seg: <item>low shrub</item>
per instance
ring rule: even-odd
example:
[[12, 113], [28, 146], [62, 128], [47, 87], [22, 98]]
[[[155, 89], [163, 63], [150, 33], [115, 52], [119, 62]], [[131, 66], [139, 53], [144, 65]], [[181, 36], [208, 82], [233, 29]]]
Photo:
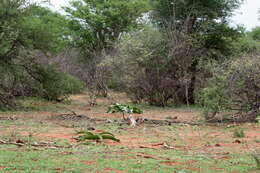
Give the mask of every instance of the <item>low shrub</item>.
[[260, 154], [255, 153], [257, 154], [252, 154], [252, 156], [254, 159], [255, 160], [257, 169], [260, 170]]
[[6, 111], [14, 109], [16, 107], [16, 103], [13, 96], [11, 95], [7, 95], [9, 94], [0, 91], [0, 111]]
[[236, 128], [233, 133], [233, 137], [236, 138], [244, 138], [245, 136], [244, 130], [241, 128]]
[[41, 66], [36, 66], [34, 71], [32, 75], [34, 79], [38, 82], [38, 91], [41, 97], [42, 97], [48, 100], [53, 100], [57, 101], [66, 99], [67, 98], [69, 94], [73, 94], [81, 92], [84, 88], [84, 83], [72, 76], [68, 74], [61, 72], [57, 71], [54, 67], [49, 65], [45, 67]]
[[47, 100], [56, 101], [62, 101], [67, 98], [69, 94], [80, 93], [84, 88], [84, 83], [72, 76], [68, 74], [63, 72], [59, 72], [54, 66], [50, 65], [42, 65], [32, 61], [33, 62], [27, 63], [22, 64], [24, 65], [18, 65], [14, 63], [10, 64], [0, 64], [0, 81], [1, 79], [0, 88], [0, 110], [8, 110], [16, 108], [19, 104], [17, 106], [16, 98], [21, 96], [26, 97], [39, 97], [43, 98]]
[[130, 35], [125, 35], [120, 41], [117, 46], [117, 51], [114, 56], [106, 58], [102, 63], [104, 67], [111, 69], [111, 77], [115, 82], [112, 83], [114, 87], [118, 86], [125, 91], [134, 103], [138, 103], [145, 102], [151, 105], [164, 107], [172, 103], [176, 105], [185, 103], [186, 104], [191, 95], [187, 94], [191, 78], [190, 67], [192, 63], [192, 57], [188, 56], [191, 46], [191, 39], [183, 33], [172, 33], [171, 39], [166, 33], [163, 33], [154, 28], [146, 27], [141, 31], [133, 33]]
[[221, 78], [220, 76], [216, 76], [211, 80], [209, 82], [208, 87], [201, 90], [197, 95], [198, 95], [197, 98], [198, 103], [203, 107], [203, 113], [207, 121], [214, 120], [217, 113], [228, 111], [230, 108], [231, 101], [229, 95], [225, 81], [225, 78]]

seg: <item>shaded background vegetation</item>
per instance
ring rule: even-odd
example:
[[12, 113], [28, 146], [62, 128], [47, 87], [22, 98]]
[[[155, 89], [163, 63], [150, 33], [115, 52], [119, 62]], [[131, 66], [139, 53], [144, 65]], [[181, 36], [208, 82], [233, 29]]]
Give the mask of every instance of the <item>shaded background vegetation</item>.
[[260, 43], [260, 28], [256, 27], [248, 33], [243, 27], [230, 27], [229, 19], [242, 2], [242, 0], [214, 0], [210, 1], [200, 0], [195, 2], [191, 0], [111, 0], [105, 1], [83, 0], [72, 0], [69, 7], [64, 7], [66, 14], [60, 14], [38, 4], [23, 0], [1, 0], [0, 6], [0, 110], [20, 108], [16, 101], [18, 97], [35, 96], [54, 101], [63, 101], [71, 94], [81, 92], [85, 89], [89, 90], [94, 101], [97, 96], [109, 97], [109, 90], [126, 92], [135, 103], [146, 103], [157, 106], [182, 105], [192, 105], [197, 104], [203, 107], [205, 111], [205, 118], [211, 120], [225, 112], [230, 112], [228, 118], [235, 114], [240, 114], [240, 120], [254, 121], [260, 113], [260, 59], [259, 55]]

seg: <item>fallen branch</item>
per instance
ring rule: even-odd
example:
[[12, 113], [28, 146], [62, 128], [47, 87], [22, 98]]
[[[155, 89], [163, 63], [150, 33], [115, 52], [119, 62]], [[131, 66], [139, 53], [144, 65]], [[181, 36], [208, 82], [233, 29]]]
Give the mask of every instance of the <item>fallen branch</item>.
[[23, 141], [19, 140], [16, 142], [12, 142], [1, 140], [0, 139], [0, 144], [7, 145], [15, 145], [19, 147], [28, 146], [38, 147], [53, 148], [51, 149], [56, 148], [71, 148], [74, 146], [72, 145], [66, 146], [54, 145], [46, 142], [38, 144], [36, 143], [27, 143]]
[[64, 120], [80, 121], [84, 120], [93, 121], [106, 121], [106, 119], [94, 118], [92, 118], [86, 115], [77, 114], [74, 112], [70, 113], [66, 113], [60, 114], [53, 116], [51, 116], [51, 119]]
[[0, 140], [0, 144], [3, 144], [12, 145], [10, 144], [15, 145], [20, 147], [26, 145], [22, 143], [11, 142], [7, 142], [7, 141]]
[[135, 118], [131, 115], [130, 114], [127, 118], [124, 113], [123, 116], [123, 121], [117, 120], [119, 121], [112, 121], [108, 119], [100, 118], [93, 118], [86, 115], [77, 114], [76, 112], [70, 110], [71, 112], [72, 113], [67, 113], [56, 115], [51, 117], [51, 119], [64, 120], [80, 121], [85, 120], [95, 122], [97, 121], [107, 123], [117, 122], [120, 124], [127, 124], [133, 127], [143, 124], [163, 125], [167, 125], [169, 126], [173, 124], [179, 124], [196, 125], [200, 125], [204, 124], [202, 123], [182, 122], [174, 120], [164, 119], [165, 120], [150, 119], [141, 117]]
[[9, 116], [11, 117], [0, 117], [0, 120], [14, 120], [12, 121], [17, 120], [18, 120], [18, 118], [14, 116]]
[[148, 155], [144, 153], [139, 153], [135, 156], [144, 158], [148, 159], [161, 160], [171, 160], [168, 158], [157, 157], [152, 155]]
[[139, 148], [154, 149], [155, 149], [155, 150], [159, 148], [157, 148], [149, 146], [140, 145]]
[[169, 126], [173, 124], [180, 124], [195, 125], [200, 125], [203, 123], [195, 123], [189, 122], [185, 122], [170, 120], [162, 120], [152, 119], [142, 118], [138, 118], [136, 120], [138, 125], [139, 124], [147, 124], [162, 125], [169, 125]]
[[158, 146], [163, 149], [176, 149], [174, 147], [170, 146], [165, 142], [161, 143], [153, 144], [150, 146], [146, 146], [140, 145], [139, 148], [143, 148], [154, 149], [158, 149]]
[[148, 155], [140, 153], [136, 155], [136, 156], [148, 159], [161, 160], [161, 159], [151, 155]]

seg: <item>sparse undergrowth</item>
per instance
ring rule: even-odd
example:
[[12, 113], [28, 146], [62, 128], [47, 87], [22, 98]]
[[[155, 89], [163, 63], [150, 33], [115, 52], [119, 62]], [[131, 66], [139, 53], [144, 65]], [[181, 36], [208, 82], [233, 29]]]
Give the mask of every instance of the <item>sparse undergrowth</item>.
[[233, 133], [233, 137], [238, 138], [244, 138], [245, 136], [244, 130], [241, 128], [236, 128]]
[[[0, 132], [0, 140], [5, 141], [5, 144], [0, 144], [0, 172], [102, 172], [152, 172], [186, 172], [198, 172], [203, 173], [214, 172], [258, 172], [257, 160], [252, 155], [252, 150], [257, 150], [259, 145], [258, 124], [224, 124], [216, 126], [212, 124], [209, 126], [205, 124], [195, 125], [184, 124], [186, 123], [166, 125], [144, 124], [131, 129], [127, 124], [114, 123], [115, 120], [121, 119], [121, 116], [116, 116], [105, 112], [109, 104], [100, 104], [90, 110], [83, 104], [84, 100], [71, 100], [72, 104], [54, 103], [36, 99], [26, 100], [26, 104], [36, 108], [39, 104], [41, 108], [36, 111], [0, 113], [0, 128], [5, 130]], [[160, 115], [161, 118], [178, 116], [178, 121], [182, 116], [189, 115], [194, 109], [177, 109], [169, 107], [162, 109], [146, 106], [139, 106], [146, 111], [139, 116], [148, 116], [152, 113]], [[53, 118], [49, 120], [49, 115], [54, 116], [59, 116], [61, 112], [68, 112], [69, 109], [91, 117], [99, 116], [100, 111], [104, 113], [104, 116], [98, 117], [97, 120], [104, 118], [111, 121], [91, 121], [87, 118], [74, 120], [60, 120]], [[242, 130], [246, 137], [239, 139], [234, 139], [233, 133], [238, 129]], [[120, 139], [120, 143], [112, 140], [103, 140], [106, 136]], [[94, 141], [103, 141], [101, 142], [87, 142], [89, 137], [95, 137]], [[79, 135], [75, 131], [78, 129], [84, 129]], [[75, 139], [77, 137], [82, 141], [78, 143]], [[22, 143], [21, 146], [11, 143]], [[108, 131], [112, 133], [103, 134]], [[74, 147], [65, 148], [72, 145]], [[83, 143], [86, 145], [77, 145]], [[175, 114], [168, 114], [171, 112]], [[40, 144], [43, 146], [36, 146]]]

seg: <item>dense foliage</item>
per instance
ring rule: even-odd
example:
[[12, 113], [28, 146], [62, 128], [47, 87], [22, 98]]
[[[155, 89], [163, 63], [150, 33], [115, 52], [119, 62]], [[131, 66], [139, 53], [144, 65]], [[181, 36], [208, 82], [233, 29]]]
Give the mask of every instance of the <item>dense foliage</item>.
[[67, 75], [59, 72], [48, 64], [41, 63], [42, 56], [46, 56], [51, 54], [51, 52], [58, 52], [62, 50], [66, 44], [67, 40], [66, 33], [67, 30], [63, 26], [66, 22], [65, 17], [46, 8], [30, 3], [26, 0], [4, 0], [0, 2], [0, 74], [1, 72], [0, 78], [1, 82], [0, 87], [0, 104], [2, 109], [10, 109], [16, 107], [15, 98], [19, 96], [39, 96], [51, 100], [57, 100], [69, 93], [75, 92], [81, 90], [83, 85], [73, 77]]
[[138, 18], [141, 18], [143, 14], [148, 9], [146, 0], [109, 0], [105, 1], [87, 0], [74, 0], [70, 2], [71, 7], [66, 7], [65, 10], [69, 14], [70, 20], [70, 26], [74, 33], [73, 35], [75, 43], [78, 47], [83, 48], [87, 53], [91, 53], [91, 51], [98, 51], [111, 47], [113, 45], [113, 41], [115, 41], [119, 38], [122, 33], [130, 31], [138, 26]]
[[[61, 101], [67, 98], [69, 94], [81, 92], [86, 84], [93, 100], [99, 96], [109, 96], [108, 91], [112, 89], [126, 92], [135, 103], [143, 102], [157, 106], [201, 104], [205, 110], [206, 119], [211, 119], [227, 111], [231, 114], [237, 113], [247, 120], [254, 120], [259, 112], [259, 72], [260, 32], [259, 25], [247, 33], [243, 27], [230, 27], [229, 20], [235, 10], [244, 0], [166, 0], [70, 0], [70, 6], [63, 7], [65, 14], [61, 14], [41, 5], [25, 0], [1, 0], [0, 5], [0, 109], [11, 109], [17, 106], [16, 99], [21, 96], [37, 96], [49, 100]], [[111, 111], [139, 111], [126, 105], [114, 105]]]
[[44, 98], [48, 100], [55, 101], [61, 101], [67, 98], [69, 93], [70, 94], [81, 93], [84, 88], [84, 84], [80, 81], [74, 77], [68, 74], [57, 71], [54, 66], [46, 65], [48, 66], [43, 66], [35, 64], [29, 69], [26, 70], [28, 70], [30, 75], [35, 82], [36, 83], [33, 83], [34, 88], [36, 86], [37, 90], [35, 94]]
[[152, 105], [161, 106], [166, 106], [169, 100], [175, 98], [175, 101], [178, 102], [178, 94], [182, 88], [177, 88], [183, 84], [181, 80], [175, 79], [177, 78], [177, 74], [172, 72], [177, 70], [181, 73], [181, 69], [186, 67], [174, 68], [170, 69], [170, 65], [173, 60], [167, 53], [167, 49], [168, 45], [166, 37], [156, 29], [148, 27], [142, 31], [126, 36], [122, 40], [118, 45], [118, 54], [111, 59], [108, 59], [102, 62], [101, 66], [109, 68], [112, 73], [113, 78], [117, 79], [119, 85], [125, 87], [125, 90], [132, 99], [133, 101], [138, 103], [143, 102], [147, 102]]
[[241, 58], [237, 58], [222, 65], [217, 67], [214, 74], [213, 78], [209, 81], [208, 87], [204, 88], [201, 93], [200, 98], [201, 98], [200, 102], [205, 108], [205, 114], [207, 119], [214, 119], [217, 114], [229, 111], [235, 111], [239, 113], [239, 117], [235, 117], [242, 121], [254, 121], [260, 113], [260, 58], [259, 53], [251, 55], [244, 56]]
[[81, 65], [77, 65], [82, 69], [84, 69], [82, 80], [84, 80], [89, 89], [96, 95], [107, 96], [108, 88], [106, 78], [107, 80], [106, 72], [102, 69], [98, 68], [98, 64], [103, 60], [105, 55], [112, 54], [115, 52], [113, 46], [118, 39], [120, 39], [121, 35], [134, 30], [140, 28], [143, 15], [149, 10], [148, 0], [108, 0], [104, 1], [84, 0], [74, 0], [70, 2], [70, 6], [64, 8], [68, 15], [69, 21], [69, 27], [71, 31], [71, 37], [73, 46], [78, 48], [80, 52], [80, 57]]
[[[152, 20], [160, 27], [162, 32], [166, 32], [172, 40], [171, 50], [168, 50], [173, 54], [170, 56], [178, 56], [178, 51], [182, 51], [183, 47], [178, 50], [178, 45], [174, 44], [180, 41], [185, 44], [189, 43], [188, 47], [186, 46], [188, 56], [184, 54], [180, 55], [192, 60], [185, 65], [189, 66], [185, 71], [185, 73], [191, 75], [185, 80], [189, 80], [188, 95], [188, 102], [191, 104], [195, 104], [194, 93], [196, 89], [197, 77], [203, 69], [199, 69], [198, 66], [201, 61], [208, 60], [222, 60], [231, 56], [233, 51], [232, 42], [236, 40], [239, 36], [239, 30], [229, 27], [228, 20], [234, 10], [239, 7], [241, 0], [217, 0], [207, 1], [201, 0], [197, 1], [189, 0], [172, 0], [166, 1], [162, 0], [156, 1], [152, 1], [153, 7]], [[184, 35], [184, 37], [178, 38], [179, 35]]]

